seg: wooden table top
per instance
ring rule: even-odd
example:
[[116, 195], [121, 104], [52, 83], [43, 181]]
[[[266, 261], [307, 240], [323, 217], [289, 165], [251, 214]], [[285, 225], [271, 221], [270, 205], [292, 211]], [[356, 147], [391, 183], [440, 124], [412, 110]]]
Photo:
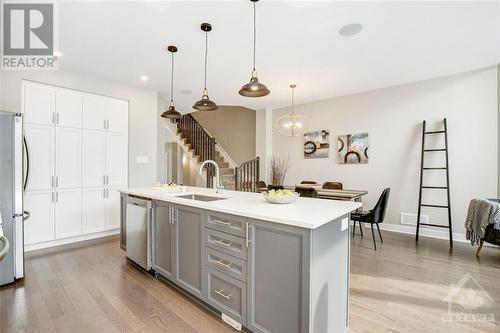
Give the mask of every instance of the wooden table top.
[[[316, 189], [320, 198], [328, 199], [341, 200], [356, 200], [360, 198], [368, 193], [368, 191], [362, 190], [354, 190], [344, 189], [340, 190], [330, 189], [323, 189], [321, 184], [298, 184], [296, 186], [303, 187], [310, 187]], [[286, 189], [293, 190], [295, 189], [295, 186], [288, 186], [284, 186]]]

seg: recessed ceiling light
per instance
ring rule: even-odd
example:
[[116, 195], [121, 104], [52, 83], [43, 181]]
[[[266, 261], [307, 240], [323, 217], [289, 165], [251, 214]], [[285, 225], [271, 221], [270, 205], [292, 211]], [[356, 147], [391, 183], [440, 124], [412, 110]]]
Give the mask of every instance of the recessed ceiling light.
[[141, 81], [145, 82], [148, 81], [148, 77], [144, 75], [140, 77]]
[[363, 30], [363, 26], [361, 24], [357, 23], [350, 23], [352, 24], [348, 24], [340, 28], [338, 32], [341, 36], [347, 37], [352, 36], [357, 34]]

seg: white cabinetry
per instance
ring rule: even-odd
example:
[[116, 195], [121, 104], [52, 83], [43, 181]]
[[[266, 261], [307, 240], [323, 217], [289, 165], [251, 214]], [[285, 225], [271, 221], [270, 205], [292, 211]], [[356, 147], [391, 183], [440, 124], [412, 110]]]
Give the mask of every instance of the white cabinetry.
[[82, 126], [82, 95], [80, 92], [68, 89], [57, 88], [56, 93], [56, 117], [55, 121], [58, 126], [81, 128]]
[[82, 233], [87, 234], [105, 231], [106, 227], [106, 203], [105, 199], [106, 189], [104, 188], [92, 188], [88, 189], [83, 189], [83, 196], [82, 205], [83, 209], [82, 224]]
[[27, 188], [28, 191], [37, 190], [43, 190], [52, 189], [54, 184], [54, 166], [55, 148], [54, 143], [55, 141], [54, 130], [53, 126], [26, 124], [24, 129], [28, 150], [27, 150], [29, 157], [29, 170]]
[[28, 146], [30, 173], [25, 199], [27, 210], [31, 211], [31, 217], [26, 223], [25, 233], [26, 243], [34, 248], [48, 247], [59, 244], [58, 240], [79, 241], [86, 235], [93, 234], [95, 238], [119, 227], [120, 220], [120, 196], [116, 189], [127, 187], [128, 171], [128, 101], [23, 80], [23, 111], [25, 115], [25, 134]]
[[82, 137], [83, 150], [82, 159], [82, 186], [86, 188], [91, 187], [101, 186], [105, 185], [106, 157], [106, 135], [104, 131], [96, 130], [90, 130], [84, 129]]
[[106, 106], [107, 128], [108, 130], [116, 132], [128, 132], [128, 113], [129, 103], [124, 100], [110, 98], [106, 98]]
[[24, 224], [25, 238], [25, 244], [28, 245], [36, 243], [54, 240], [55, 235], [54, 230], [55, 226], [54, 221], [54, 193], [51, 189], [47, 191], [28, 191], [25, 195], [25, 209], [31, 213], [30, 219], [26, 220]]
[[82, 153], [81, 145], [82, 129], [57, 127], [56, 130], [56, 142], [55, 177], [55, 187], [63, 189], [72, 188], [81, 188]]
[[82, 209], [81, 189], [71, 189], [67, 190], [60, 190], [55, 192], [55, 234], [57, 239], [79, 236], [81, 235], [82, 228], [81, 223], [81, 207]]

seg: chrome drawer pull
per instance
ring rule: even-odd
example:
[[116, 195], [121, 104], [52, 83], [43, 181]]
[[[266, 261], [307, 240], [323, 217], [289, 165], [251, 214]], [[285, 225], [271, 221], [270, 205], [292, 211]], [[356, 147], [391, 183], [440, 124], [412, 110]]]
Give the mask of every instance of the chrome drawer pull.
[[213, 240], [213, 243], [215, 243], [222, 246], [230, 248], [232, 243], [233, 242], [225, 242], [221, 240]]
[[213, 222], [217, 224], [223, 225], [226, 226], [231, 226], [231, 223], [223, 221], [217, 220], [210, 220]]
[[213, 262], [218, 265], [223, 267], [227, 269], [231, 269], [232, 265], [231, 263], [226, 264], [221, 260], [214, 260]]
[[224, 294], [222, 289], [220, 290], [214, 289], [213, 292], [218, 295], [228, 300], [231, 300], [231, 295], [228, 295]]

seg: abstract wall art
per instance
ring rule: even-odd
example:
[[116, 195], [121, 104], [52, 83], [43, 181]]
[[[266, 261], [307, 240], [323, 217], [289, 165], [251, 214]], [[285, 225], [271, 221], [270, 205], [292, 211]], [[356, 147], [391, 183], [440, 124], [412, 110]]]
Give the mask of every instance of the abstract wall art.
[[368, 133], [359, 133], [355, 134], [340, 135], [337, 137], [338, 147], [338, 154], [337, 163], [342, 164], [367, 164], [369, 159], [368, 150], [369, 146]]
[[329, 158], [329, 130], [320, 130], [318, 131], [309, 132], [304, 134], [304, 158], [308, 159], [319, 158]]

